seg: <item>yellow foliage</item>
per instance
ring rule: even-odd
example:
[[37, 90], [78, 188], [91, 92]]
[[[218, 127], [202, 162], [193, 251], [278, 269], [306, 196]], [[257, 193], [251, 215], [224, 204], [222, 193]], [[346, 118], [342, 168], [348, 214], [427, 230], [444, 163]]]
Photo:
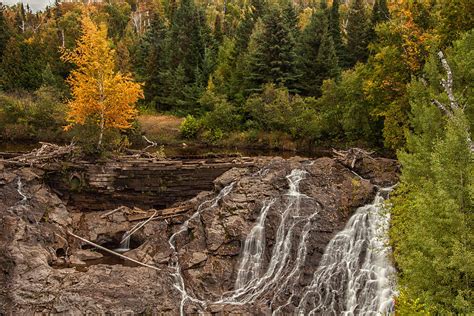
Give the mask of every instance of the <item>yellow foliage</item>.
[[135, 103], [143, 97], [142, 85], [133, 81], [130, 74], [125, 74], [115, 71], [115, 52], [110, 47], [107, 38], [107, 31], [104, 25], [98, 27], [93, 23], [88, 14], [84, 14], [81, 21], [83, 35], [78, 39], [75, 51], [63, 52], [62, 59], [76, 65], [76, 69], [72, 71], [67, 81], [71, 88], [73, 99], [68, 102], [67, 120], [70, 124], [65, 129], [69, 129], [76, 124], [84, 125], [86, 121], [91, 120], [100, 127], [99, 146], [101, 145], [102, 137], [104, 130], [109, 128], [126, 129], [131, 127], [130, 123], [136, 114]]

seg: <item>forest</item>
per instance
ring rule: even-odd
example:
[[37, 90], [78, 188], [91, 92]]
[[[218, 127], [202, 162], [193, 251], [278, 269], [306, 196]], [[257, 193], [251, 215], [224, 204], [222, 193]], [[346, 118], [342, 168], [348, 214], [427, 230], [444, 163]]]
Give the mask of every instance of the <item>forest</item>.
[[[73, 139], [91, 151], [123, 147], [139, 139], [140, 127], [135, 118], [138, 113], [184, 117], [180, 127], [181, 139], [216, 145], [234, 143], [251, 144], [263, 141], [274, 147], [330, 147], [346, 148], [354, 146], [373, 150], [398, 159], [401, 165], [400, 181], [390, 199], [391, 209], [390, 244], [393, 249], [393, 260], [398, 271], [396, 309], [399, 315], [430, 314], [468, 314], [474, 312], [474, 175], [472, 135], [474, 124], [474, 2], [470, 0], [170, 0], [110, 0], [84, 4], [80, 1], [57, 1], [42, 11], [34, 12], [26, 5], [0, 5], [0, 141], [6, 142], [51, 141], [65, 144]], [[95, 108], [95, 88], [84, 76], [103, 71], [106, 77], [107, 118]]]

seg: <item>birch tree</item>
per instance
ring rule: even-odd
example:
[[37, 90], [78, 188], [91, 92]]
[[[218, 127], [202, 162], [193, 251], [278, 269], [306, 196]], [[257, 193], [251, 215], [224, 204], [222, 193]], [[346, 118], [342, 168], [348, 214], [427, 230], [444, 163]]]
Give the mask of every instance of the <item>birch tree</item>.
[[87, 122], [91, 122], [99, 127], [98, 148], [102, 147], [104, 133], [105, 129], [117, 129], [124, 130], [131, 127], [131, 122], [137, 112], [134, 105], [143, 95], [141, 84], [134, 82], [130, 74], [123, 74], [115, 70], [115, 51], [111, 49], [107, 37], [107, 31], [105, 25], [96, 26], [88, 15], [84, 14], [81, 21], [82, 29], [82, 36], [76, 41], [76, 48], [72, 51], [65, 51], [62, 56], [63, 60], [75, 64], [76, 68], [70, 74], [67, 81], [71, 88], [72, 99], [68, 103], [67, 120], [69, 124], [66, 129], [78, 124], [83, 126]]

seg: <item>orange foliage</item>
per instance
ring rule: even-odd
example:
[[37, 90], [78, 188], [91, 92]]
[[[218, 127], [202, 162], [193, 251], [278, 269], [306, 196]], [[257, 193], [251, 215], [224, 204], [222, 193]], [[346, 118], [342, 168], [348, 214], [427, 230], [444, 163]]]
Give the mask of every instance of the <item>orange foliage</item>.
[[68, 102], [69, 109], [67, 117], [69, 124], [66, 129], [70, 128], [75, 124], [84, 125], [89, 119], [100, 127], [99, 146], [101, 145], [104, 130], [109, 128], [126, 129], [131, 127], [130, 123], [136, 114], [135, 103], [143, 97], [142, 85], [133, 81], [130, 74], [124, 74], [115, 71], [115, 52], [110, 47], [107, 38], [107, 29], [102, 25], [98, 28], [92, 21], [88, 14], [84, 14], [81, 21], [83, 35], [78, 39], [76, 49], [71, 52], [63, 52], [62, 59], [76, 65], [76, 69], [72, 71], [67, 81], [71, 88], [73, 99]]

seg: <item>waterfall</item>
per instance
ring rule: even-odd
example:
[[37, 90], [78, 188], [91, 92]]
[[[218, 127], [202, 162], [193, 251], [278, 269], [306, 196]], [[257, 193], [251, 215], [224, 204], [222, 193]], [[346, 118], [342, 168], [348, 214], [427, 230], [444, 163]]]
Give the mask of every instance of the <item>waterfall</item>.
[[23, 184], [21, 180], [21, 177], [18, 177], [17, 184], [17, 190], [18, 194], [22, 197], [22, 200], [18, 203], [25, 203], [28, 199], [27, 195], [23, 192]]
[[247, 238], [244, 244], [241, 263], [238, 269], [237, 278], [235, 282], [235, 289], [241, 289], [250, 282], [257, 279], [260, 275], [260, 271], [263, 264], [263, 256], [265, 249], [265, 241], [264, 226], [266, 217], [269, 209], [276, 200], [272, 200], [269, 202], [265, 201], [256, 224], [252, 229]]
[[[300, 185], [308, 172], [301, 169], [295, 169], [286, 177], [289, 188], [285, 195], [277, 199], [282, 203], [276, 203], [277, 198], [264, 200], [257, 220], [243, 243], [234, 289], [223, 294], [217, 301], [213, 301], [197, 298], [187, 291], [182, 274], [175, 242], [176, 237], [188, 229], [189, 222], [205, 211], [215, 207], [232, 190], [234, 183], [226, 187], [213, 199], [203, 202], [195, 213], [170, 237], [169, 242], [173, 255], [170, 265], [174, 272], [175, 287], [181, 294], [180, 314], [184, 315], [185, 302], [192, 302], [204, 309], [207, 305], [244, 305], [253, 304], [266, 305], [269, 311], [275, 315], [286, 314], [348, 315], [387, 314], [393, 310], [393, 291], [390, 278], [394, 271], [387, 259], [387, 255], [390, 250], [387, 246], [386, 232], [389, 218], [382, 208], [383, 199], [379, 193], [373, 203], [359, 208], [351, 218], [343, 231], [339, 232], [329, 243], [309, 285], [304, 286], [299, 283], [303, 276], [311, 231], [317, 227], [316, 222], [321, 206], [317, 201], [300, 192]], [[265, 226], [270, 217], [274, 220], [276, 215], [279, 220], [271, 247], [266, 246]], [[267, 170], [263, 169], [251, 176], [264, 176]]]
[[388, 254], [390, 249], [387, 245], [387, 238], [386, 233], [389, 221], [389, 215], [384, 212], [382, 195], [378, 194], [373, 203], [359, 208], [349, 221], [344, 230], [338, 233], [329, 243], [318, 268], [314, 274], [311, 284], [306, 288], [297, 308], [298, 314], [349, 315], [372, 315], [387, 314], [393, 311], [393, 290], [390, 278], [394, 275], [394, 269], [388, 260]]
[[[300, 192], [299, 186], [306, 174], [306, 170], [295, 169], [286, 177], [290, 188], [285, 195], [287, 200], [285, 208], [279, 212], [280, 222], [276, 234], [270, 260], [264, 271], [262, 271], [263, 256], [265, 249], [261, 248], [264, 243], [264, 224], [266, 216], [274, 201], [264, 203], [259, 218], [245, 242], [240, 265], [238, 270], [235, 290], [224, 294], [221, 300], [213, 303], [218, 304], [240, 305], [252, 303], [271, 292], [278, 293], [281, 288], [297, 279], [306, 254], [305, 247], [312, 220], [318, 212], [315, 208], [310, 214], [300, 214], [300, 206], [302, 199], [309, 200], [311, 199]], [[294, 239], [298, 240], [298, 247], [296, 259], [291, 254]], [[298, 236], [294, 236], [294, 228], [303, 225], [302, 233]], [[258, 248], [262, 251], [249, 251], [251, 248]]]
[[125, 252], [130, 250], [130, 235], [128, 235], [128, 232], [125, 232], [119, 248], [114, 251], [121, 252]]
[[173, 253], [173, 257], [169, 265], [172, 270], [174, 270], [173, 275], [175, 282], [174, 286], [181, 294], [180, 311], [180, 315], [184, 315], [184, 308], [187, 301], [191, 301], [205, 306], [206, 302], [193, 297], [187, 291], [182, 274], [181, 267], [179, 261], [178, 252], [176, 248], [176, 237], [180, 234], [187, 231], [190, 221], [200, 216], [202, 212], [210, 209], [216, 207], [221, 200], [230, 193], [234, 186], [235, 182], [232, 183], [223, 188], [216, 197], [210, 200], [205, 201], [199, 205], [197, 210], [189, 219], [184, 222], [174, 234], [169, 238], [168, 242], [171, 249]]

